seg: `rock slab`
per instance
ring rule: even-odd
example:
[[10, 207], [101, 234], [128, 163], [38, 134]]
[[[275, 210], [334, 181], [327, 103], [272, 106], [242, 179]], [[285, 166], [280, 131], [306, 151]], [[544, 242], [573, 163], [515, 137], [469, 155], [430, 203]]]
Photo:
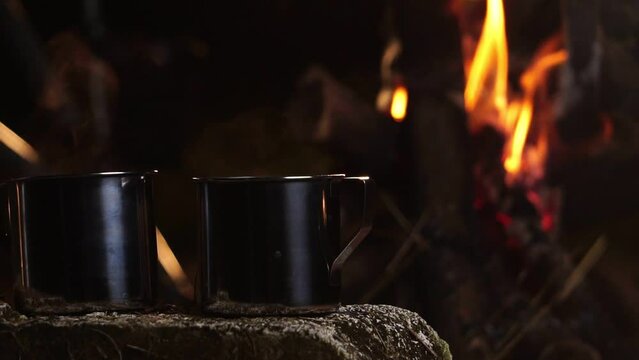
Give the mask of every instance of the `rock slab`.
[[447, 360], [451, 358], [447, 343], [417, 314], [397, 307], [382, 305], [358, 305], [344, 306], [334, 313], [320, 316], [258, 317], [225, 318], [169, 313], [122, 314], [101, 312], [78, 316], [41, 316], [27, 317], [14, 312], [7, 304], [0, 304], [0, 359], [240, 359], [323, 359], [410, 359]]

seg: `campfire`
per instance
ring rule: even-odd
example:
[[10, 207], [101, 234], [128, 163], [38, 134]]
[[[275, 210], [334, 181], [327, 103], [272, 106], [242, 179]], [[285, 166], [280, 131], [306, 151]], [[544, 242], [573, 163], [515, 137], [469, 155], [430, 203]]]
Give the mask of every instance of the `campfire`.
[[[553, 92], [551, 86], [551, 75], [558, 75], [558, 69], [567, 61], [568, 53], [563, 47], [562, 34], [558, 32], [542, 42], [520, 74], [518, 87], [510, 86], [509, 55], [503, 0], [487, 0], [483, 25], [477, 40], [470, 34], [462, 33], [462, 49], [466, 79], [464, 94], [464, 106], [468, 116], [468, 126], [471, 133], [476, 134], [490, 127], [501, 135], [503, 143], [500, 160], [503, 167], [493, 168], [485, 165], [497, 163], [497, 159], [486, 159], [478, 163], [474, 172], [479, 184], [478, 204], [489, 201], [502, 208], [512, 195], [511, 187], [524, 192], [526, 199], [538, 211], [541, 230], [548, 232], [553, 230], [559, 198], [543, 182], [550, 145], [557, 145], [557, 136], [553, 136], [558, 96], [557, 91]], [[513, 214], [498, 212], [495, 217], [505, 227], [511, 227]], [[459, 13], [462, 29], [468, 28], [467, 19], [463, 19], [464, 13]], [[504, 182], [507, 189], [494, 189], [501, 187]]]
[[[544, 161], [547, 155], [549, 129], [552, 119], [545, 119], [541, 116], [548, 116], [547, 112], [540, 115], [539, 106], [552, 106], [552, 99], [539, 99], [538, 93], [543, 92], [548, 72], [565, 62], [568, 55], [566, 51], [558, 48], [561, 44], [561, 39], [558, 35], [548, 41], [538, 50], [530, 64], [520, 77], [521, 94], [514, 93], [508, 86], [508, 50], [506, 38], [503, 5], [500, 0], [487, 2], [487, 11], [482, 32], [473, 55], [466, 61], [467, 81], [464, 93], [465, 107], [469, 115], [470, 129], [475, 131], [484, 126], [489, 125], [499, 130], [505, 136], [505, 145], [503, 153], [503, 163], [510, 183], [527, 178], [533, 181], [543, 176]], [[534, 127], [537, 131], [536, 138], [530, 139], [530, 132], [534, 119], [538, 123]], [[465, 38], [463, 44], [467, 47], [471, 47], [472, 41]]]

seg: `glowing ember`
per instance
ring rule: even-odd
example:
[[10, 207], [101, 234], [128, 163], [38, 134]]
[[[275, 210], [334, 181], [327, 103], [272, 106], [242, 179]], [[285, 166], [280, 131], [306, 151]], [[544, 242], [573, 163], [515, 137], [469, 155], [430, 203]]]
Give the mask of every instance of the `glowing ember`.
[[39, 156], [36, 150], [28, 143], [4, 124], [0, 122], [0, 141], [4, 144], [10, 149], [26, 161], [32, 164], [39, 163]]
[[167, 273], [182, 296], [188, 298], [192, 298], [194, 293], [193, 287], [182, 267], [177, 259], [160, 230], [156, 226], [157, 250], [158, 260], [163, 268]]
[[535, 115], [535, 96], [537, 91], [545, 82], [546, 75], [550, 70], [566, 61], [568, 56], [567, 51], [558, 49], [554, 41], [541, 47], [533, 62], [523, 74], [520, 79], [523, 95], [509, 98], [508, 89], [508, 49], [505, 28], [504, 10], [502, 0], [487, 0], [486, 13], [481, 35], [472, 60], [468, 65], [468, 77], [464, 94], [465, 106], [470, 118], [470, 128], [475, 131], [484, 125], [489, 124], [501, 131], [507, 137], [504, 152], [504, 167], [507, 173], [507, 180], [511, 182], [525, 173], [534, 177], [542, 173], [547, 150], [547, 135], [544, 128], [538, 134], [533, 144], [529, 144], [529, 131]]
[[408, 93], [407, 89], [403, 86], [399, 86], [395, 88], [392, 98], [390, 110], [391, 115], [396, 122], [402, 122], [405, 118], [408, 100]]

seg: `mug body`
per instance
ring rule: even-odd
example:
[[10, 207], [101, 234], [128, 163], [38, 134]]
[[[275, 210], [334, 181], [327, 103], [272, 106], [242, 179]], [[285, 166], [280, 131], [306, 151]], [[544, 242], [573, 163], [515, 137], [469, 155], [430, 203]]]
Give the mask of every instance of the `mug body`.
[[3, 185], [6, 202], [2, 211], [7, 240], [12, 250], [13, 302], [18, 309], [27, 313], [76, 313], [92, 311], [141, 309], [152, 304], [156, 293], [156, 264], [157, 260], [152, 202], [151, 173], [101, 173], [76, 176], [38, 177], [15, 180]]
[[337, 183], [344, 179], [343, 175], [271, 178], [255, 177], [196, 179], [200, 206], [200, 246], [201, 264], [198, 287], [198, 299], [205, 312], [251, 314], [293, 312], [321, 312], [333, 310], [339, 303], [339, 287], [330, 283], [330, 268], [340, 249], [340, 207]]

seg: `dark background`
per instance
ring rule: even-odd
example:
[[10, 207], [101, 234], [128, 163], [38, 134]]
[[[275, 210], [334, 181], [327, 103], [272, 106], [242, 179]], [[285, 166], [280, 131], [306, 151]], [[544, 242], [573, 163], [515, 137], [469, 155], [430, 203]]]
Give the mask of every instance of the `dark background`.
[[[484, 8], [471, 1], [284, 0], [270, 1], [64, 1], [7, 0], [0, 2], [0, 120], [32, 144], [44, 160], [31, 166], [0, 145], [0, 177], [121, 170], [160, 170], [156, 183], [157, 223], [192, 278], [195, 271], [195, 195], [190, 176], [263, 175], [328, 173], [369, 174], [377, 180], [381, 194], [391, 199], [409, 223], [406, 230], [390, 212], [388, 202], [379, 201], [374, 233], [348, 264], [343, 289], [345, 302], [359, 302], [368, 293], [427, 208], [429, 217], [418, 231], [429, 243], [413, 250], [395, 280], [368, 301], [390, 303], [418, 311], [449, 340], [457, 357], [469, 358], [479, 333], [482, 341], [498, 343], [503, 329], [486, 319], [498, 305], [518, 303], [490, 286], [508, 288], [492, 270], [494, 257], [507, 264], [527, 257], [494, 244], [505, 235], [490, 212], [488, 217], [472, 208], [479, 181], [474, 166], [500, 146], [496, 134], [469, 134], [461, 100], [464, 79], [460, 32], [479, 34]], [[549, 159], [546, 183], [559, 190], [561, 201], [556, 232], [544, 235], [554, 256], [576, 264], [598, 236], [607, 235], [609, 249], [592, 273], [589, 283], [568, 310], [558, 311], [514, 352], [515, 359], [537, 358], [546, 345], [579, 336], [597, 347], [605, 359], [631, 355], [639, 335], [639, 274], [636, 237], [639, 214], [639, 127], [639, 7], [633, 0], [513, 0], [505, 1], [510, 58], [510, 87], [517, 92], [519, 76], [542, 41], [559, 31], [571, 56], [562, 76], [574, 80], [567, 85], [556, 82], [564, 106], [556, 120], [558, 142]], [[375, 108], [375, 99], [382, 85], [379, 62], [390, 37], [400, 38], [404, 50], [393, 65], [394, 81], [407, 85], [410, 95], [407, 119], [400, 125]], [[613, 124], [614, 134], [610, 143], [599, 144], [604, 117]], [[505, 312], [508, 321], [526, 323], [531, 315]], [[471, 4], [465, 23], [458, 20], [460, 6]], [[329, 118], [329, 132], [317, 136], [323, 117]], [[506, 190], [505, 203], [517, 197]]]

